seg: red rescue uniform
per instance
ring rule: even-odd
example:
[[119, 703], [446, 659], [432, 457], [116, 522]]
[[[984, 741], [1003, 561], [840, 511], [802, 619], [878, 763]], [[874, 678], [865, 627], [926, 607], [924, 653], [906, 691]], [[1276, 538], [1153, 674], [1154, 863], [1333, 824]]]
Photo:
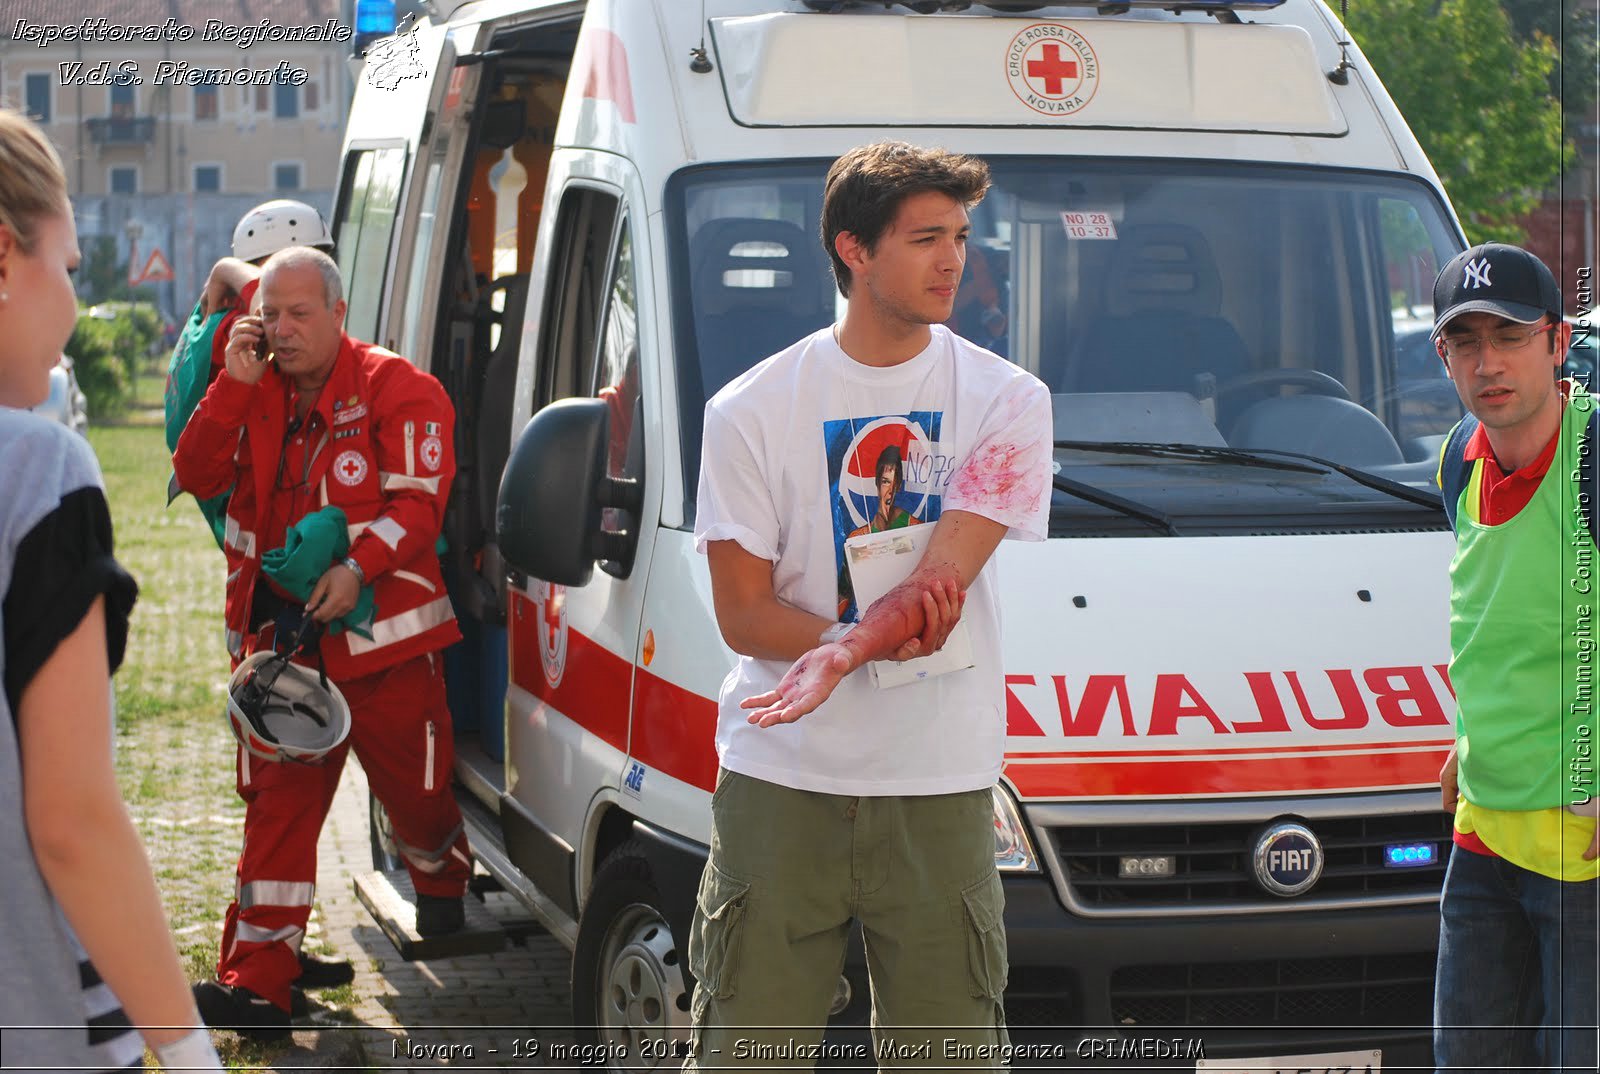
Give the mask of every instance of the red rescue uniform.
[[247, 809], [235, 900], [228, 911], [217, 978], [289, 1008], [291, 983], [299, 973], [297, 956], [314, 895], [317, 838], [336, 789], [348, 749], [354, 747], [374, 793], [386, 807], [417, 893], [445, 897], [462, 896], [471, 865], [460, 813], [449, 791], [453, 739], [438, 651], [460, 638], [435, 552], [454, 471], [452, 405], [438, 382], [390, 351], [343, 336], [330, 377], [297, 423], [295, 387], [271, 365], [256, 386], [220, 374], [208, 389], [179, 440], [172, 464], [182, 489], [204, 499], [234, 487], [226, 513], [226, 638], [235, 663], [255, 650], [271, 618], [257, 612], [262, 552], [282, 545], [285, 530], [307, 514], [331, 505], [346, 512], [351, 553], [374, 591], [376, 611], [368, 639], [349, 631], [321, 639], [321, 659], [351, 708], [352, 730], [345, 746], [317, 766], [263, 762], [238, 749], [237, 785]]

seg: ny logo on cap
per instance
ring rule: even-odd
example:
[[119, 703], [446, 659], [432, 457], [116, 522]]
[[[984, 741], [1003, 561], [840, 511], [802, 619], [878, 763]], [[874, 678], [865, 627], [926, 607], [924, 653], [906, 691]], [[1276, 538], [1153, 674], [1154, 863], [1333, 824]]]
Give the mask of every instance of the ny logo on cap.
[[1465, 276], [1462, 286], [1475, 288], [1491, 286], [1490, 273], [1491, 266], [1487, 257], [1468, 262], [1465, 268]]

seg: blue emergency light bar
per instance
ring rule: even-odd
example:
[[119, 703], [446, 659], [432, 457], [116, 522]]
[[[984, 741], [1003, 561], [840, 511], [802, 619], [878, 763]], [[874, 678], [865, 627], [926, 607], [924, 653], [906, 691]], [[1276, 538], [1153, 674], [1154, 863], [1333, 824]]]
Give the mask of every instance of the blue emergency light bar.
[[1385, 845], [1383, 852], [1383, 863], [1385, 868], [1407, 868], [1437, 865], [1441, 859], [1436, 844], [1430, 843], [1414, 843]]

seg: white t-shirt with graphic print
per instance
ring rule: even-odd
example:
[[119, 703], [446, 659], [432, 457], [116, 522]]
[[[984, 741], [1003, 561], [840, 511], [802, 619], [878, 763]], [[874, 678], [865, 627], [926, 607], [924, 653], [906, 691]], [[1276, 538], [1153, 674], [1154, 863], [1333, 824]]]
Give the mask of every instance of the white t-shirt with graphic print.
[[[701, 553], [711, 541], [732, 540], [753, 555], [773, 562], [773, 588], [780, 601], [835, 621], [857, 618], [844, 566], [843, 541], [853, 533], [934, 523], [945, 510], [969, 511], [1008, 526], [1008, 539], [1043, 540], [1051, 488], [1052, 428], [1049, 390], [1029, 373], [935, 324], [929, 346], [913, 359], [889, 368], [867, 367], [846, 356], [826, 327], [756, 366], [718, 392], [706, 407], [695, 538]], [[721, 687], [716, 744], [723, 768], [796, 789], [847, 795], [929, 795], [988, 788], [1000, 775], [1004, 741], [1004, 693], [996, 562], [992, 558], [969, 589], [963, 613], [973, 644], [975, 667], [887, 690], [878, 690], [865, 668], [850, 673], [824, 705], [794, 723], [765, 728], [750, 725], [739, 700], [774, 689], [791, 663], [742, 657]]]

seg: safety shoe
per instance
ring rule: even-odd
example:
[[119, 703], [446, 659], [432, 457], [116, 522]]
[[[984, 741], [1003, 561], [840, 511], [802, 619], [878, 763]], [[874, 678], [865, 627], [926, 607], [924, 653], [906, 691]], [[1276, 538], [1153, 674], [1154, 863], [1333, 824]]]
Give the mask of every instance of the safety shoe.
[[205, 1024], [213, 1028], [233, 1030], [243, 1036], [260, 1041], [281, 1041], [290, 1037], [290, 1014], [268, 1000], [242, 987], [225, 985], [214, 980], [195, 983], [192, 989], [197, 1008]]
[[313, 990], [331, 988], [350, 984], [354, 978], [354, 968], [350, 961], [339, 959], [324, 959], [301, 951], [298, 956], [301, 973], [296, 982], [300, 987]]
[[443, 897], [417, 894], [416, 932], [422, 937], [435, 937], [449, 934], [461, 930], [465, 923], [464, 903], [462, 897]]

